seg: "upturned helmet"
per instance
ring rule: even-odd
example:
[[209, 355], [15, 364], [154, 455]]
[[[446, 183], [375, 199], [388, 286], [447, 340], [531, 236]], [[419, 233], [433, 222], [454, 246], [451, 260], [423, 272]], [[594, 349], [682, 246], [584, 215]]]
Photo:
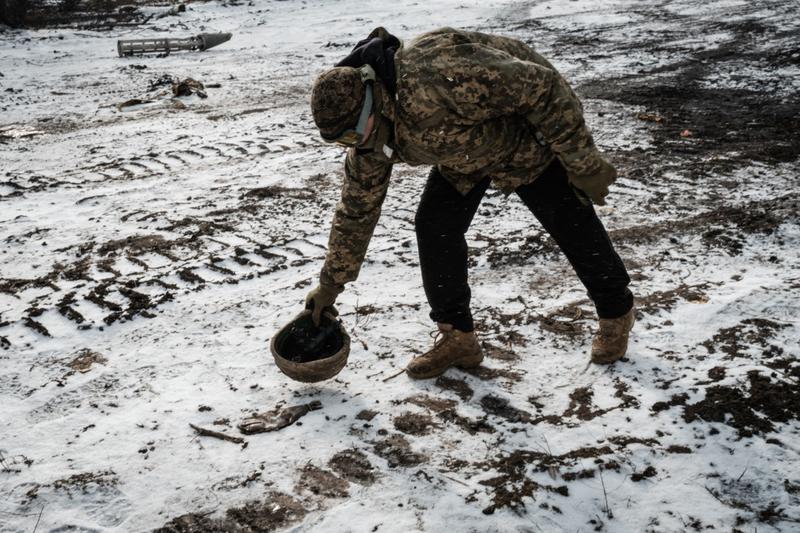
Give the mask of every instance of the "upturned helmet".
[[336, 142], [349, 146], [357, 145], [363, 137], [369, 117], [373, 109], [374, 98], [373, 85], [376, 79], [375, 73], [371, 66], [365, 65], [359, 68], [345, 67], [336, 67], [325, 72], [317, 78], [312, 90], [311, 101], [312, 115], [323, 139], [329, 142]]
[[335, 315], [327, 311], [322, 313], [319, 327], [314, 324], [311, 317], [312, 311], [307, 309], [299, 314], [272, 338], [270, 346], [275, 362], [282, 372], [294, 380], [304, 382], [316, 382], [332, 378], [339, 373], [346, 364], [350, 349], [350, 339], [342, 324]]

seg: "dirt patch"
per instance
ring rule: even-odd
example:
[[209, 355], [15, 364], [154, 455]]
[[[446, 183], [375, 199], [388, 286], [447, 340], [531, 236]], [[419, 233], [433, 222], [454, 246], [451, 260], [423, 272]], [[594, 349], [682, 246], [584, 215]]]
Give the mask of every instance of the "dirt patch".
[[635, 482], [639, 482], [646, 478], [651, 478], [657, 476], [657, 470], [652, 466], [648, 466], [641, 472], [636, 472], [631, 475], [631, 480]]
[[119, 482], [117, 474], [112, 470], [97, 472], [90, 472], [75, 474], [66, 478], [57, 480], [52, 483], [52, 487], [56, 490], [60, 490], [69, 491], [78, 490], [86, 494], [98, 487], [109, 487], [116, 486]]
[[[559, 249], [554, 240], [544, 233], [536, 233], [531, 236], [527, 230], [524, 234], [520, 232], [514, 232], [501, 236], [488, 235], [480, 232], [473, 237], [475, 241], [488, 243], [484, 249], [470, 251], [469, 267], [477, 266], [477, 257], [483, 254], [491, 267], [496, 268], [502, 268], [510, 266], [521, 266], [529, 263], [532, 257], [552, 257], [560, 253]], [[508, 246], [510, 242], [514, 243], [513, 247]]]
[[560, 335], [571, 337], [584, 336], [588, 330], [585, 320], [595, 320], [596, 316], [593, 312], [585, 310], [580, 306], [586, 301], [580, 301], [556, 309], [544, 315], [537, 315], [533, 320], [538, 323], [543, 330]]
[[371, 485], [375, 480], [375, 470], [366, 455], [360, 451], [355, 449], [349, 449], [336, 453], [330, 460], [328, 465], [333, 471], [346, 480], [352, 482], [364, 485]]
[[463, 371], [473, 376], [485, 381], [488, 381], [500, 379], [505, 379], [511, 382], [517, 382], [521, 381], [525, 373], [523, 371], [510, 369], [496, 368], [491, 368], [484, 366], [479, 366], [473, 368], [463, 369]]
[[375, 453], [387, 461], [390, 469], [398, 466], [405, 467], [414, 466], [427, 461], [427, 456], [412, 451], [409, 443], [402, 435], [394, 434], [381, 441], [376, 442], [374, 446]]
[[490, 434], [496, 431], [494, 427], [484, 419], [486, 418], [474, 419], [460, 415], [455, 409], [449, 409], [438, 413], [438, 418], [444, 422], [456, 425], [471, 435], [474, 435], [478, 433], [485, 433]]
[[566, 481], [573, 481], [579, 479], [590, 479], [595, 477], [596, 471], [595, 469], [585, 469], [575, 472], [565, 472], [561, 474], [562, 479]]
[[[64, 263], [58, 262], [54, 263], [49, 272], [37, 278], [25, 279], [16, 278], [6, 279], [0, 279], [0, 292], [14, 295], [28, 288], [49, 288], [55, 292], [59, 292], [60, 288], [56, 284], [56, 280], [63, 279], [70, 281], [75, 281], [86, 280], [93, 281], [89, 274], [92, 263], [90, 257], [84, 257], [72, 263]], [[79, 255], [85, 254], [84, 247], [78, 249]], [[90, 250], [94, 243], [87, 243], [85, 247]]]
[[685, 405], [688, 400], [689, 396], [687, 393], [682, 393], [673, 395], [669, 401], [661, 401], [654, 403], [651, 407], [651, 409], [654, 413], [664, 411], [674, 406]]
[[548, 464], [557, 464], [562, 463], [566, 460], [571, 460], [593, 458], [598, 458], [605, 455], [609, 455], [614, 453], [614, 451], [611, 447], [607, 446], [589, 447], [585, 447], [579, 448], [558, 456], [549, 456]]
[[[118, 287], [119, 293], [128, 299], [129, 303], [126, 309], [112, 312], [103, 319], [106, 325], [110, 325], [118, 321], [123, 322], [133, 320], [137, 315], [146, 318], [154, 318], [155, 314], [151, 311], [164, 303], [174, 300], [172, 292], [166, 292], [155, 298], [153, 298], [143, 293], [127, 287]], [[135, 282], [127, 284], [136, 286]]]
[[541, 458], [553, 457], [539, 452], [533, 452], [526, 450], [518, 450], [508, 454], [504, 454], [489, 462], [482, 465], [483, 469], [498, 473], [499, 475], [480, 481], [479, 483], [490, 488], [491, 504], [482, 510], [484, 514], [493, 514], [497, 509], [505, 507], [521, 510], [525, 508], [524, 498], [533, 498], [535, 493], [544, 490], [566, 496], [570, 495], [567, 486], [553, 486], [540, 484], [528, 477], [527, 473], [530, 465], [538, 463], [542, 465]]
[[364, 409], [358, 413], [355, 418], [359, 420], [363, 420], [368, 422], [372, 420], [376, 415], [377, 417], [378, 412], [373, 410]]
[[646, 296], [636, 297], [636, 309], [638, 318], [642, 318], [644, 314], [654, 314], [660, 311], [669, 310], [675, 307], [677, 303], [681, 300], [693, 303], [704, 303], [708, 301], [707, 293], [705, 292], [709, 287], [708, 283], [691, 285], [682, 284], [675, 288], [664, 291], [657, 291]]
[[792, 356], [787, 356], [785, 357], [777, 357], [773, 359], [770, 359], [764, 362], [765, 366], [778, 371], [789, 378], [800, 382], [800, 360]]
[[263, 501], [250, 502], [241, 507], [226, 510], [226, 516], [231, 520], [254, 531], [272, 531], [286, 527], [303, 519], [307, 512], [300, 501], [289, 495], [274, 491], [268, 493]]
[[743, 477], [734, 478], [723, 475], [714, 474], [712, 477], [716, 478], [716, 487], [706, 486], [706, 490], [721, 503], [730, 507], [744, 511], [751, 517], [737, 517], [737, 524], [742, 524], [752, 520], [766, 523], [776, 526], [779, 522], [786, 521], [794, 523], [798, 522], [797, 517], [789, 516], [784, 508], [780, 507], [778, 503], [766, 495], [772, 488], [773, 480], [750, 479]]
[[269, 186], [250, 189], [242, 195], [242, 198], [255, 199], [262, 199], [283, 198], [288, 197], [308, 200], [314, 198], [315, 194], [313, 190], [302, 188], [291, 188], [276, 186]]
[[775, 431], [775, 423], [784, 423], [797, 419], [800, 414], [800, 389], [796, 384], [777, 381], [776, 382], [754, 370], [748, 372], [749, 390], [732, 387], [716, 385], [706, 388], [706, 398], [696, 403], [688, 405], [684, 408], [683, 417], [686, 422], [693, 422], [699, 420], [707, 422], [720, 422], [737, 429], [740, 437], [748, 437]]
[[403, 433], [416, 436], [428, 435], [434, 429], [440, 426], [428, 415], [409, 412], [406, 412], [392, 419], [395, 428]]
[[789, 325], [762, 318], [750, 318], [742, 321], [736, 326], [721, 329], [710, 339], [700, 344], [706, 348], [710, 354], [715, 354], [718, 350], [727, 355], [727, 359], [733, 359], [739, 357], [752, 358], [754, 346], [762, 349], [757, 352], [766, 358], [783, 355], [783, 349], [779, 346], [771, 344], [770, 341], [776, 333], [790, 326]]
[[167, 257], [173, 258], [169, 251], [175, 247], [185, 244], [184, 239], [169, 240], [158, 234], [152, 234], [150, 235], [136, 235], [116, 240], [109, 241], [97, 248], [97, 253], [101, 256], [116, 255], [123, 251], [130, 255], [137, 256], [148, 253], [169, 254]]
[[68, 293], [56, 304], [56, 308], [62, 316], [78, 324], [85, 322], [85, 317], [72, 306], [72, 305], [76, 303], [75, 296], [76, 293], [73, 291]]
[[575, 416], [582, 420], [589, 420], [598, 416], [592, 409], [593, 402], [592, 401], [594, 393], [590, 387], [580, 387], [573, 390], [570, 394], [570, 403], [564, 414], [566, 416]]
[[626, 435], [621, 435], [619, 436], [614, 436], [609, 438], [608, 441], [620, 448], [625, 448], [633, 444], [638, 444], [649, 447], [659, 446], [660, 442], [656, 439], [652, 438], [645, 438]]
[[798, 209], [800, 202], [794, 195], [786, 195], [774, 199], [750, 201], [738, 206], [725, 205], [696, 215], [672, 220], [667, 220], [614, 230], [608, 232], [613, 242], [631, 244], [651, 244], [662, 238], [671, 238], [675, 235], [701, 235], [702, 243], [711, 248], [720, 248], [732, 255], [740, 255], [748, 235], [770, 235], [784, 222], [799, 220]]
[[[156, 14], [140, 11], [135, 2], [128, 0], [70, 0], [59, 2], [7, 2], [4, 10], [0, 12], [6, 23], [13, 27], [42, 28], [50, 28], [67, 27], [84, 30], [110, 30], [118, 26], [132, 26], [145, 23]], [[193, 0], [185, 0], [187, 4]], [[143, 4], [148, 2], [137, 2]]]
[[301, 476], [294, 489], [300, 493], [307, 490], [315, 495], [331, 498], [344, 498], [349, 496], [349, 483], [331, 472], [312, 465], [306, 465], [301, 471]]
[[[505, 313], [497, 308], [487, 308], [483, 310], [489, 317], [481, 323], [480, 330], [489, 331], [499, 339], [511, 331], [512, 338], [508, 339], [508, 345], [523, 345], [527, 343], [527, 338], [514, 333], [513, 326], [537, 324], [543, 330], [561, 336], [573, 338], [584, 336], [588, 330], [587, 321], [597, 320], [594, 312], [583, 307], [589, 304], [589, 300], [579, 300], [555, 309], [545, 314], [541, 314], [529, 308], [524, 300], [518, 299], [526, 308], [521, 312]], [[512, 350], [489, 346], [489, 355], [496, 359], [511, 361], [517, 361], [518, 357]]]
[[154, 530], [154, 533], [235, 533], [249, 531], [251, 530], [243, 528], [238, 524], [231, 520], [223, 518], [212, 518], [207, 514], [190, 513], [174, 518], [161, 527]]
[[205, 280], [200, 276], [193, 272], [192, 268], [184, 268], [177, 271], [177, 274], [180, 279], [189, 283], [196, 284], [204, 284]]
[[468, 401], [473, 396], [474, 392], [472, 388], [463, 380], [443, 376], [439, 376], [435, 382], [435, 385], [439, 388], [453, 392], [464, 401]]
[[576, 417], [581, 420], [591, 420], [616, 409], [635, 408], [639, 406], [638, 400], [633, 396], [628, 394], [629, 386], [624, 382], [617, 378], [614, 385], [615, 389], [614, 397], [619, 398], [621, 401], [618, 405], [603, 409], [594, 409], [593, 400], [594, 391], [588, 387], [580, 387], [575, 389], [570, 395], [570, 403], [567, 409], [562, 416], [567, 417]]
[[89, 372], [94, 364], [100, 364], [105, 365], [107, 359], [99, 353], [87, 349], [79, 351], [75, 358], [66, 363], [66, 366], [75, 371], [83, 373]]
[[[782, 133], [800, 129], [800, 103], [769, 95], [764, 92], [743, 89], [703, 88], [694, 83], [700, 81], [698, 69], [684, 69], [666, 83], [653, 83], [653, 79], [644, 83], [616, 80], [611, 85], [595, 84], [586, 87], [586, 91], [592, 96], [644, 107], [665, 118], [652, 127], [651, 131], [659, 142], [659, 148], [676, 151], [692, 156], [712, 152], [721, 153], [741, 161], [787, 162], [796, 159], [800, 153], [800, 143], [797, 136], [787, 136]], [[680, 134], [687, 130], [691, 132], [690, 139]], [[604, 89], [612, 87], [614, 92], [604, 93]]]
[[37, 332], [46, 337], [52, 337], [48, 329], [38, 321], [34, 320], [30, 317], [25, 317], [23, 320], [23, 324], [27, 327]]
[[108, 295], [110, 283], [102, 283], [92, 289], [85, 299], [93, 303], [99, 307], [115, 312], [120, 312], [124, 309], [119, 305], [106, 299]]
[[[593, 82], [580, 87], [579, 92], [589, 97], [609, 100], [645, 108], [645, 113], [664, 117], [659, 123], [652, 122], [651, 133], [656, 139], [656, 153], [675, 153], [687, 158], [726, 160], [749, 166], [753, 160], [771, 163], [795, 161], [800, 153], [800, 137], [785, 133], [800, 131], [800, 100], [788, 98], [759, 86], [762, 82], [754, 79], [743, 88], [715, 87], [709, 83], [718, 80], [719, 72], [747, 70], [745, 65], [771, 65], [794, 57], [792, 50], [786, 49], [782, 41], [787, 38], [797, 43], [797, 29], [778, 39], [777, 28], [746, 18], [722, 22], [709, 20], [695, 23], [695, 31], [706, 33], [723, 31], [731, 35], [728, 39], [711, 46], [682, 51], [683, 59], [632, 76]], [[663, 50], [667, 35], [638, 44], [641, 48], [653, 51]], [[692, 133], [687, 137], [680, 136], [686, 129]]]
[[517, 353], [510, 349], [504, 348], [488, 342], [482, 342], [482, 346], [485, 356], [489, 358], [501, 361], [510, 362], [516, 361], [520, 359], [520, 357]]
[[429, 410], [435, 413], [438, 413], [449, 409], [453, 409], [458, 403], [452, 399], [440, 398], [424, 394], [417, 394], [403, 400], [403, 403], [410, 403]]
[[509, 400], [492, 395], [487, 395], [480, 399], [480, 404], [484, 411], [488, 414], [494, 415], [513, 423], [530, 423], [534, 417], [528, 412], [511, 406]]
[[[236, 231], [232, 225], [218, 222], [197, 217], [184, 217], [158, 229], [171, 232], [179, 230], [185, 230], [182, 232], [188, 236], [184, 239], [179, 239], [174, 241], [195, 248], [199, 246], [198, 238], [205, 236], [212, 236], [222, 232], [228, 233]], [[218, 211], [210, 211], [206, 216], [214, 217], [229, 213]]]
[[[567, 486], [553, 486], [541, 485], [527, 477], [530, 471], [550, 474], [553, 479], [557, 479], [562, 469], [575, 467], [578, 462], [591, 458], [601, 468], [608, 470], [619, 470], [620, 466], [614, 461], [607, 461], [602, 457], [616, 453], [610, 445], [578, 448], [560, 455], [554, 455], [546, 451], [532, 450], [515, 450], [509, 453], [502, 453], [490, 461], [478, 463], [472, 465], [480, 471], [496, 473], [498, 475], [480, 483], [492, 487], [492, 505], [483, 511], [490, 515], [498, 507], [519, 507], [524, 497], [533, 497], [536, 491], [545, 490], [565, 496], [569, 494]], [[566, 481], [594, 477], [594, 469], [582, 469], [584, 470], [567, 472], [560, 477]], [[614, 445], [621, 450], [632, 442], [642, 440], [624, 438]], [[643, 442], [650, 442], [646, 438]]]
[[673, 454], [688, 454], [692, 453], [691, 447], [680, 445], [671, 445], [666, 448], [666, 452]]

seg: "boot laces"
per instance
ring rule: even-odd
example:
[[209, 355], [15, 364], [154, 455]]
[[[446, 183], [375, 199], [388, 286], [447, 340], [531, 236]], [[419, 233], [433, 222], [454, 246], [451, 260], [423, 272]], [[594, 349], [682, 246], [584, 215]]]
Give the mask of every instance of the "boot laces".
[[448, 332], [442, 330], [437, 328], [436, 330], [431, 330], [428, 335], [433, 338], [434, 344], [434, 348], [438, 347], [446, 341], [448, 336]]

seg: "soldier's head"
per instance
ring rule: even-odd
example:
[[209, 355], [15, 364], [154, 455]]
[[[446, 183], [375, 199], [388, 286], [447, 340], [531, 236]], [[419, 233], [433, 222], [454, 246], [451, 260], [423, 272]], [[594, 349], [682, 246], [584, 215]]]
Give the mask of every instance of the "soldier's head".
[[356, 69], [349, 67], [338, 67], [328, 70], [318, 77], [312, 90], [311, 103], [313, 117], [323, 139], [328, 142], [334, 142], [346, 146], [357, 146], [365, 142], [371, 133], [375, 118], [374, 114], [376, 97], [375, 90], [376, 79], [374, 70], [368, 65]]

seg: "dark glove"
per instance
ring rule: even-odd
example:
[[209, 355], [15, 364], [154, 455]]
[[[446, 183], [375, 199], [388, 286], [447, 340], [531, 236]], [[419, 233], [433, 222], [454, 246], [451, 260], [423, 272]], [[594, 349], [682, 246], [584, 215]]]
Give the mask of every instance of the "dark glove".
[[605, 205], [605, 198], [609, 193], [608, 186], [615, 181], [618, 175], [615, 167], [599, 156], [597, 157], [598, 165], [593, 171], [583, 175], [569, 175], [569, 181], [572, 186], [577, 189], [576, 193], [581, 200], [580, 191], [597, 205]]
[[305, 301], [306, 309], [312, 309], [312, 319], [315, 325], [319, 326], [321, 315], [324, 310], [329, 309], [336, 315], [336, 310], [332, 307], [340, 293], [344, 290], [343, 286], [320, 284], [308, 294]]

